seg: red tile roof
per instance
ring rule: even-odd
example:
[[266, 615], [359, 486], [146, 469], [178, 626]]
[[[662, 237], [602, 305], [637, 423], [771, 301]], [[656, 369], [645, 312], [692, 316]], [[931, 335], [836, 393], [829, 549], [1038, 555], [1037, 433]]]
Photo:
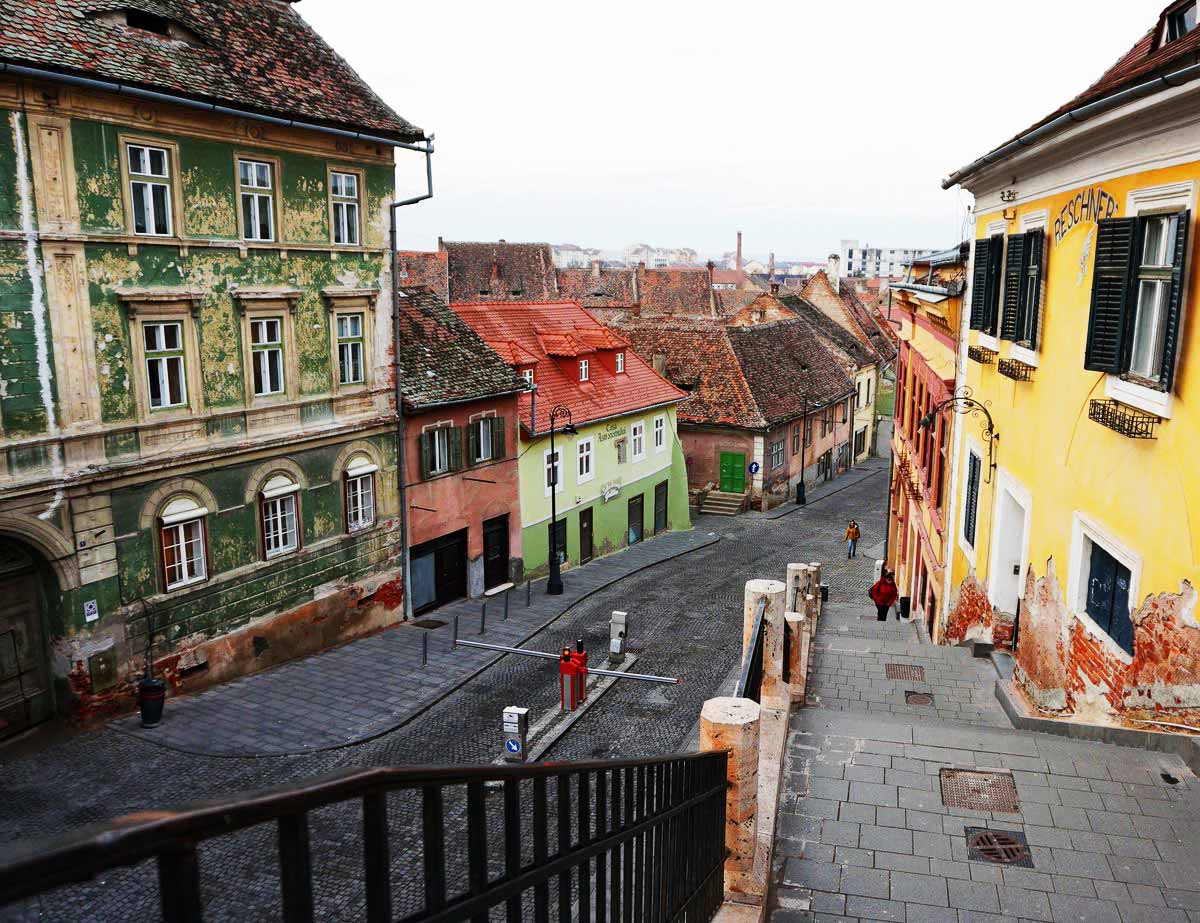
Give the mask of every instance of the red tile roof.
[[[289, 3], [266, 0], [0, 0], [0, 60], [78, 75], [84, 75], [252, 110], [361, 130], [409, 142], [421, 138], [424, 132], [396, 114], [328, 44], [309, 26]], [[120, 13], [128, 8], [180, 24], [197, 38], [193, 43], [126, 25]]]
[[597, 273], [589, 268], [568, 268], [556, 270], [559, 297], [577, 301], [586, 308], [631, 308], [636, 302], [636, 278], [634, 269], [600, 269]]
[[448, 261], [446, 252], [409, 251], [399, 250], [397, 254], [397, 266], [398, 284], [403, 285], [420, 285], [428, 288], [444, 302], [449, 302], [448, 275]]
[[[896, 347], [891, 337], [883, 331], [871, 313], [857, 296], [849, 280], [842, 280], [836, 291], [824, 270], [818, 270], [801, 290], [801, 297], [815, 305], [855, 335], [878, 355], [880, 361], [889, 362], [896, 357]], [[835, 318], [830, 306], [831, 300], [840, 307]]]
[[[570, 407], [575, 424], [579, 424], [683, 400], [687, 395], [659, 375], [634, 352], [627, 353], [624, 373], [616, 374], [602, 362], [590, 362], [588, 382], [580, 383], [572, 368], [556, 361], [547, 352], [544, 344], [583, 343], [583, 339], [617, 342], [618, 338], [608, 340], [599, 321], [577, 303], [561, 301], [521, 302], [453, 304], [454, 311], [490, 345], [499, 350], [515, 345], [536, 357], [535, 382], [537, 388], [535, 432], [548, 431], [550, 410], [559, 403]], [[520, 413], [527, 430], [531, 421], [531, 397], [527, 394], [520, 397]]]
[[448, 284], [451, 303], [467, 303], [501, 301], [540, 301], [553, 300], [559, 297], [551, 247], [548, 243], [513, 243], [501, 240], [496, 242], [462, 242], [440, 241], [439, 249], [448, 253]]
[[712, 314], [713, 296], [707, 268], [672, 268], [644, 269], [638, 268], [638, 294], [642, 314], [678, 314], [694, 316], [708, 316]]
[[745, 279], [745, 274], [736, 270], [718, 269], [714, 269], [712, 280], [713, 284], [729, 284], [740, 285]]

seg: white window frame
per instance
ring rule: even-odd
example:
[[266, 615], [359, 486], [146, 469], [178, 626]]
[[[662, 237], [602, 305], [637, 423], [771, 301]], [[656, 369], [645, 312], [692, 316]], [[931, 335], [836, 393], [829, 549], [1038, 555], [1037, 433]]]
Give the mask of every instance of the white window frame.
[[[361, 531], [373, 525], [376, 520], [375, 485], [375, 466], [371, 465], [372, 470], [358, 469], [353, 466], [347, 470], [345, 481], [345, 497], [347, 530], [351, 533]], [[352, 497], [356, 500], [357, 504], [352, 504]]]
[[472, 421], [469, 425], [476, 427], [477, 433], [476, 438], [477, 456], [470, 461], [475, 464], [492, 460], [494, 451], [492, 439], [492, 422], [496, 417], [492, 414]]
[[588, 359], [580, 359], [578, 364], [579, 368], [579, 382], [588, 382], [590, 374], [590, 364]]
[[[275, 164], [271, 161], [238, 156], [237, 161], [237, 176], [239, 195], [239, 218], [242, 228], [242, 236], [244, 240], [259, 243], [275, 241], [277, 237], [275, 211]], [[264, 206], [267, 219], [267, 236], [260, 236], [259, 231]], [[246, 184], [242, 175], [242, 165], [252, 166], [251, 182]], [[253, 225], [247, 227], [245, 209], [248, 199], [251, 205]], [[267, 177], [265, 186], [260, 182], [259, 168], [265, 168]]]
[[[300, 547], [300, 533], [299, 484], [287, 477], [291, 485], [265, 489], [260, 492], [259, 512], [263, 538], [264, 559], [272, 559], [296, 552]], [[273, 477], [268, 485], [277, 478]], [[280, 525], [273, 527], [272, 522]], [[290, 530], [288, 524], [290, 518]]]
[[621, 374], [625, 372], [625, 352], [623, 351], [617, 351], [615, 355], [615, 370], [617, 374]]
[[[165, 592], [172, 592], [204, 581], [208, 578], [207, 563], [207, 527], [206, 518], [209, 511], [192, 501], [191, 508], [172, 516], [168, 511], [173, 502], [164, 509], [165, 515], [159, 520], [159, 534], [160, 552], [163, 557], [163, 578]], [[185, 555], [180, 559], [185, 575], [176, 581], [171, 581], [167, 564], [167, 535], [169, 531], [176, 539], [174, 546], [185, 550]], [[189, 543], [199, 548], [198, 562], [191, 563], [186, 553]], [[186, 533], [189, 526], [197, 527], [197, 535], [190, 539]]]
[[[336, 313], [334, 319], [337, 354], [337, 372], [339, 385], [345, 387], [365, 385], [366, 381], [366, 312], [346, 311]], [[343, 355], [353, 356], [357, 350], [357, 358], [358, 378], [346, 379], [343, 374], [346, 367]], [[357, 319], [358, 324], [358, 334], [343, 333], [343, 322], [349, 325]]]
[[534, 369], [528, 368], [521, 373], [527, 384], [531, 386], [534, 384]]
[[[153, 413], [187, 408], [189, 404], [186, 340], [187, 331], [183, 320], [156, 320], [144, 320], [141, 325], [142, 345], [147, 387], [146, 402], [148, 410]], [[160, 396], [169, 395], [169, 369], [172, 362], [177, 363], [181, 401], [153, 404], [153, 383], [157, 378]], [[156, 328], [161, 342], [168, 327], [175, 328], [178, 345], [174, 350], [161, 347], [152, 351], [146, 342], [147, 330]]]
[[[592, 437], [580, 439], [577, 443], [577, 484], [589, 482], [595, 478], [594, 442]], [[586, 462], [586, 471], [584, 470]]]
[[653, 441], [655, 454], [660, 454], [666, 451], [667, 447], [667, 441], [666, 434], [667, 430], [666, 423], [666, 414], [661, 414], [654, 417], [652, 423], [652, 427]]
[[[285, 350], [286, 337], [285, 328], [286, 317], [282, 313], [278, 315], [265, 315], [249, 318], [251, 379], [249, 383], [250, 392], [254, 398], [265, 398], [276, 397], [288, 394], [288, 380]], [[263, 372], [263, 380], [269, 384], [270, 354], [277, 354], [278, 360], [280, 389], [260, 391], [255, 388], [254, 374], [256, 370]], [[256, 328], [272, 322], [277, 324], [278, 340], [266, 340], [260, 343], [255, 342]], [[259, 370], [260, 356], [266, 362], [266, 366]]]
[[449, 441], [453, 426], [440, 426], [429, 431], [431, 437], [432, 461], [428, 473], [430, 477], [450, 472], [450, 462]]
[[1090, 569], [1091, 545], [1098, 545], [1130, 571], [1128, 598], [1131, 615], [1140, 605], [1140, 584], [1143, 567], [1143, 557], [1099, 521], [1080, 510], [1075, 510], [1073, 516], [1067, 580], [1067, 604], [1077, 618], [1087, 626], [1094, 636], [1108, 641], [1108, 649], [1127, 664], [1132, 662], [1132, 656], [1122, 648], [1087, 615], [1087, 586]]
[[630, 456], [632, 461], [636, 463], [645, 459], [646, 455], [645, 422], [644, 419], [631, 423], [630, 432]]
[[[554, 493], [559, 494], [563, 492], [564, 488], [563, 468], [562, 461], [563, 453], [561, 447], [556, 446], [554, 453], [556, 457], [554, 464], [556, 481], [554, 487]], [[548, 447], [543, 453], [543, 478], [544, 496], [549, 497], [551, 493], [550, 472], [550, 465], [551, 451]]]
[[[783, 466], [786, 462], [787, 455], [786, 448], [786, 436], [769, 444], [768, 449], [768, 459], [770, 471]], [[775, 458], [778, 453], [778, 459]]]
[[[354, 170], [330, 168], [329, 176], [330, 202], [331, 240], [335, 246], [357, 247], [362, 245], [362, 210], [361, 206], [363, 179], [362, 174]], [[345, 193], [345, 179], [353, 179], [354, 195]]]
[[[174, 236], [174, 190], [171, 168], [173, 152], [170, 148], [147, 143], [126, 140], [124, 144], [124, 165], [129, 178], [130, 214], [130, 230], [135, 236], [164, 238]], [[165, 191], [164, 198], [166, 231], [162, 233], [152, 230], [159, 215], [153, 199], [152, 187], [162, 187]], [[136, 199], [135, 190], [138, 186], [145, 187], [146, 221], [144, 231], [137, 231]], [[150, 151], [160, 152], [163, 156], [163, 173], [150, 172]], [[146, 165], [146, 172], [134, 171], [129, 155], [135, 150], [142, 151], [140, 157]]]

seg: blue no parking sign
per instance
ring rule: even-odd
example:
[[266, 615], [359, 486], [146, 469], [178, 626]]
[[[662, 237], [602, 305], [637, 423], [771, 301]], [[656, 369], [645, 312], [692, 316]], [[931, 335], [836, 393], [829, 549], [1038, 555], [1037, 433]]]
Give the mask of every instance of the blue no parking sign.
[[748, 466], [749, 473], [753, 475], [758, 473], [761, 467], [758, 462], [751, 462]]

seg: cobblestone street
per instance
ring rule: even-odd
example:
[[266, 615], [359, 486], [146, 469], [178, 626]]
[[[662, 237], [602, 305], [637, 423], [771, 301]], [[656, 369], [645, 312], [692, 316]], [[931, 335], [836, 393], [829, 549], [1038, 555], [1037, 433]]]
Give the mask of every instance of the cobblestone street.
[[[810, 506], [783, 517], [699, 517], [693, 535], [720, 534], [721, 541], [636, 573], [592, 595], [525, 643], [532, 648], [551, 651], [582, 636], [590, 651], [604, 650], [612, 609], [630, 612], [632, 649], [639, 653], [637, 671], [680, 676], [680, 686], [653, 686], [617, 682], [546, 755], [550, 760], [662, 754], [688, 746], [703, 701], [721, 689], [738, 665], [744, 581], [756, 577], [781, 575], [789, 561], [824, 560], [833, 598], [861, 598], [869, 581], [871, 561], [881, 542], [887, 462], [878, 460], [812, 491]], [[198, 799], [223, 797], [345, 769], [383, 765], [487, 762], [498, 756], [500, 711], [506, 704], [525, 704], [536, 717], [557, 707], [557, 677], [546, 663], [507, 655], [398, 729], [357, 744], [313, 753], [250, 757], [187, 754], [111, 727], [74, 738], [35, 755], [7, 762], [0, 753], [0, 843], [48, 835], [136, 810], [176, 806]], [[272, 831], [258, 828], [201, 850], [205, 887], [213, 895], [206, 919], [274, 919], [278, 902]], [[119, 920], [143, 913], [157, 900], [153, 870], [135, 869], [112, 874], [102, 883], [65, 889], [0, 916], [4, 920]], [[358, 865], [361, 846], [358, 816], [327, 809], [314, 815], [312, 836], [319, 869], [314, 885], [319, 916], [324, 919], [349, 918], [361, 901]], [[853, 516], [862, 524], [861, 558], [847, 562], [841, 537], [846, 520]], [[420, 857], [396, 850], [397, 908], [404, 908], [408, 864]], [[408, 804], [394, 806], [393, 830], [418, 823]], [[348, 700], [356, 696], [357, 675], [350, 669], [336, 678]], [[297, 679], [296, 695], [306, 694]]]

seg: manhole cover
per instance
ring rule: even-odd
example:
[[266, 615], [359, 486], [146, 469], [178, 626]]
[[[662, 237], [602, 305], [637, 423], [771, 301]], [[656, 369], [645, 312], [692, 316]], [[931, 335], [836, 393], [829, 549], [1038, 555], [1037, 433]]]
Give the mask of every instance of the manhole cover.
[[435, 629], [445, 626], [447, 622], [437, 619], [428, 618], [417, 620], [411, 623], [414, 626], [423, 629]]
[[934, 701], [932, 694], [909, 691], [905, 695], [905, 700], [908, 705], [921, 706], [932, 706]]
[[897, 680], [908, 680], [916, 682], [924, 682], [925, 678], [924, 667], [906, 664], [889, 663], [885, 665], [885, 674], [888, 679]]
[[1023, 833], [1015, 831], [1007, 831], [968, 827], [965, 830], [968, 849], [968, 858], [973, 861], [983, 861], [996, 864], [1033, 868], [1032, 856]]
[[1019, 801], [1013, 778], [1010, 773], [951, 769], [945, 767], [939, 772], [944, 806], [1003, 813], [1019, 813]]

